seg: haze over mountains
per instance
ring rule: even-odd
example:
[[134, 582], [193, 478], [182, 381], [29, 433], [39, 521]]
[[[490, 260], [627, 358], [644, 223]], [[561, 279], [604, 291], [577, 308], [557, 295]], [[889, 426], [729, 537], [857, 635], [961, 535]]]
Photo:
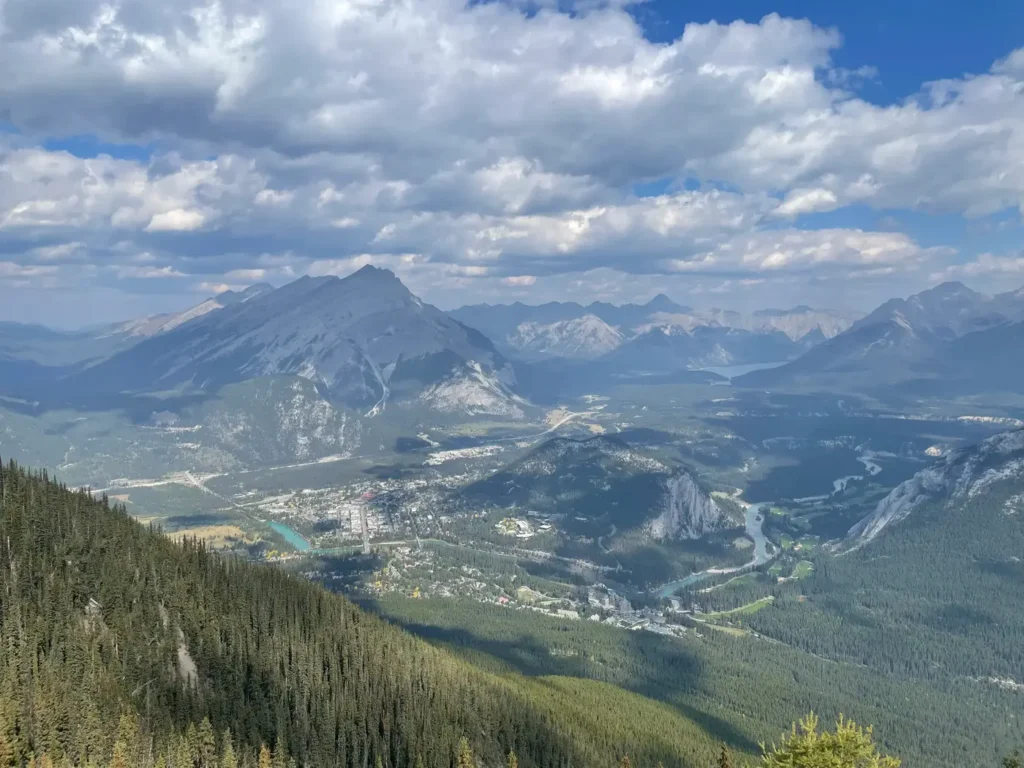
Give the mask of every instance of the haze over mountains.
[[[508, 354], [531, 358], [558, 357], [593, 359], [638, 342], [641, 352], [626, 352], [622, 358], [635, 360], [652, 341], [650, 334], [657, 332], [678, 340], [688, 337], [670, 356], [676, 366], [695, 367], [784, 360], [849, 328], [861, 314], [847, 311], [817, 310], [803, 305], [790, 310], [759, 310], [748, 314], [718, 309], [699, 310], [677, 304], [664, 295], [658, 295], [645, 305], [629, 304], [619, 306], [598, 302], [585, 306], [571, 302], [556, 302], [535, 306], [518, 303], [507, 305], [472, 305], [453, 310], [451, 314], [461, 321], [482, 331]], [[757, 345], [753, 337], [766, 337], [765, 351], [752, 357], [742, 348]], [[655, 347], [666, 345], [660, 339], [653, 342]]]
[[752, 372], [735, 380], [740, 386], [834, 388], [847, 392], [893, 385], [909, 393], [968, 394], [983, 391], [1021, 391], [1020, 362], [1024, 341], [1024, 293], [1018, 290], [992, 296], [978, 293], [958, 282], [948, 282], [906, 298], [889, 300], [845, 331], [789, 363], [773, 369]]
[[660, 295], [644, 305], [576, 304], [473, 306], [445, 313], [415, 297], [390, 271], [366, 267], [347, 277], [305, 277], [279, 288], [260, 283], [241, 291], [227, 291], [186, 310], [71, 333], [15, 324], [0, 325], [0, 365], [23, 385], [16, 394], [167, 391], [215, 391], [223, 385], [271, 375], [299, 376], [313, 382], [324, 397], [373, 415], [386, 408], [389, 400], [420, 399], [441, 411], [521, 415], [513, 357], [524, 362], [558, 359], [600, 362], [602, 370], [677, 371], [708, 366], [774, 362], [789, 359], [851, 325], [854, 315], [799, 307], [791, 311], [768, 310], [746, 315], [718, 310], [696, 311]]
[[[446, 313], [418, 299], [390, 271], [366, 267], [347, 277], [302, 278], [279, 289], [263, 284], [221, 294], [184, 311], [72, 333], [10, 323], [0, 324], [0, 361], [9, 393], [109, 393], [114, 380], [118, 391], [214, 391], [226, 384], [273, 375], [298, 376], [312, 381], [324, 398], [375, 415], [391, 401], [420, 401], [441, 411], [522, 415], [522, 394], [536, 394], [557, 379], [599, 382], [630, 372], [663, 374], [719, 366], [786, 364], [736, 377], [735, 385], [773, 389], [782, 387], [956, 394], [1021, 388], [1019, 357], [1024, 348], [1024, 293], [1017, 290], [989, 297], [958, 283], [946, 283], [904, 299], [891, 299], [867, 315], [799, 306], [789, 310], [759, 310], [745, 314], [721, 309], [693, 310], [661, 295], [642, 305], [554, 303], [468, 306]], [[519, 384], [523, 374], [530, 381], [526, 392]]]

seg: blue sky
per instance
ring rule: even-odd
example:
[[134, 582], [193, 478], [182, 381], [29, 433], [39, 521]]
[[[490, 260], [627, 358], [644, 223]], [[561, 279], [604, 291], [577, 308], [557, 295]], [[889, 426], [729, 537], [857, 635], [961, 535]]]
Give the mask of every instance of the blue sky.
[[1024, 44], [1024, 4], [1010, 0], [972, 2], [921, 0], [867, 0], [855, 3], [812, 0], [782, 0], [773, 3], [756, 0], [658, 0], [636, 6], [633, 11], [649, 38], [666, 41], [678, 36], [686, 23], [697, 22], [743, 20], [754, 23], [773, 12], [787, 17], [811, 19], [817, 26], [837, 28], [843, 36], [843, 45], [834, 55], [835, 64], [852, 70], [867, 64], [878, 69], [878, 81], [867, 83], [862, 92], [879, 104], [899, 101], [917, 92], [923, 82], [986, 71], [995, 59]]
[[1021, 214], [1024, 198], [1024, 29], [1024, 3], [845, 2], [655, 1], [634, 4], [596, 0], [464, 3], [460, 0], [341, 0], [296, 11], [287, 0], [132, 0], [7, 0], [0, 11], [0, 135], [0, 317], [68, 327], [184, 308], [215, 292], [263, 281], [281, 284], [304, 274], [346, 274], [369, 262], [392, 269], [419, 295], [444, 307], [479, 301], [643, 300], [661, 291], [686, 304], [744, 309], [805, 304], [862, 308], [953, 278], [990, 293], [1024, 285]]

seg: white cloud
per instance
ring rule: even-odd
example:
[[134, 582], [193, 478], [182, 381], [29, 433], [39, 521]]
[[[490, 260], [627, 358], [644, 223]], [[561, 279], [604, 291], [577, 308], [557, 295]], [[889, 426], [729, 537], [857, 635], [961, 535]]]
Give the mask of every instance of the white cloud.
[[981, 253], [974, 260], [949, 266], [942, 270], [932, 274], [931, 279], [936, 281], [966, 278], [1024, 274], [1024, 256], [998, 256], [991, 253]]
[[245, 281], [260, 281], [266, 279], [267, 273], [266, 269], [237, 269], [226, 272], [225, 277], [230, 280]]
[[144, 230], [148, 232], [177, 231], [190, 231], [200, 229], [205, 222], [205, 217], [202, 212], [194, 210], [187, 210], [178, 208], [154, 215]]
[[[978, 75], [931, 83], [903, 103], [880, 107], [853, 94], [859, 82], [879, 76], [867, 66], [837, 69], [830, 56], [841, 43], [840, 32], [769, 14], [760, 23], [692, 24], [668, 43], [651, 43], [620, 2], [588, 4], [584, 12], [525, 12], [522, 4], [391, 0], [308, 3], [300, 14], [287, 0], [142, 0], [131, 3], [64, 0], [0, 0], [0, 110], [24, 135], [0, 138], [0, 246], [12, 264], [84, 262], [107, 266], [163, 268], [218, 286], [312, 274], [346, 274], [364, 262], [390, 266], [428, 297], [470, 285], [518, 296], [539, 284], [571, 291], [568, 275], [616, 275], [631, 281], [700, 274], [706, 292], [722, 284], [753, 291], [741, 282], [815, 271], [824, 278], [850, 268], [863, 278], [943, 271], [950, 251], [922, 248], [910, 235], [845, 228], [800, 231], [801, 216], [857, 205], [981, 215], [1024, 206], [1024, 48]], [[45, 137], [78, 134], [161, 147], [151, 159], [81, 158], [32, 146]], [[663, 181], [670, 192], [640, 199], [632, 189]], [[579, 285], [602, 295], [617, 287], [590, 279]]]
[[15, 278], [29, 278], [54, 275], [58, 272], [57, 268], [52, 266], [23, 266], [14, 262], [8, 261], [0, 261], [0, 279]]
[[807, 213], [831, 211], [838, 207], [838, 200], [835, 194], [829, 190], [818, 188], [814, 189], [795, 189], [789, 192], [782, 204], [774, 212], [778, 216], [792, 217]]
[[185, 277], [184, 274], [169, 266], [157, 267], [122, 265], [114, 266], [114, 271], [119, 279], [161, 279]]
[[80, 251], [84, 245], [81, 242], [76, 241], [53, 245], [36, 247], [31, 250], [31, 255], [37, 259], [43, 261], [63, 261], [74, 258]]
[[193, 285], [193, 291], [205, 294], [211, 294], [216, 295], [231, 290], [237, 290], [242, 288], [243, 286], [232, 285], [225, 283], [207, 281], [203, 281]]
[[718, 245], [715, 249], [688, 259], [670, 259], [664, 263], [669, 270], [680, 272], [764, 272], [841, 266], [848, 270], [877, 269], [881, 266], [895, 266], [905, 270], [915, 268], [926, 259], [946, 259], [955, 252], [948, 248], [923, 248], [906, 235], [894, 232], [868, 232], [857, 230], [826, 229], [809, 231], [791, 229], [778, 231], [773, 230], [735, 237]]

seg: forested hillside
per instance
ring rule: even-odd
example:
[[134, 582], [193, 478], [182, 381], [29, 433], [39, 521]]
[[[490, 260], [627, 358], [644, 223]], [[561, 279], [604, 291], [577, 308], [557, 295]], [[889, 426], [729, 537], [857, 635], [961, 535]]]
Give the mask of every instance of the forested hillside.
[[40, 765], [163, 766], [307, 765], [312, 766], [448, 766], [456, 763], [462, 737], [485, 765], [503, 764], [514, 749], [522, 766], [609, 765], [630, 754], [633, 765], [704, 766], [712, 764], [718, 745], [698, 726], [667, 707], [609, 685], [565, 678], [534, 678], [484, 672], [365, 613], [345, 599], [275, 569], [214, 556], [192, 541], [179, 545], [131, 520], [122, 508], [11, 464], [0, 473], [0, 637], [4, 650], [0, 671], [0, 766], [23, 765], [36, 758]]

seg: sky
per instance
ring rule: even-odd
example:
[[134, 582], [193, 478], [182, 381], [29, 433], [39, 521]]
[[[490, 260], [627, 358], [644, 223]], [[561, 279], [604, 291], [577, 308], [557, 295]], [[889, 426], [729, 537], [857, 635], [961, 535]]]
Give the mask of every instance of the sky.
[[1024, 4], [1017, 2], [752, 0], [156, 0], [0, 0], [0, 319], [73, 327], [185, 308], [217, 292], [261, 282], [281, 285], [304, 274], [343, 276], [368, 263], [392, 269], [416, 294], [444, 308], [479, 302], [643, 301], [661, 292], [689, 306], [747, 309], [798, 305], [860, 309], [952, 279], [991, 293], [1024, 286]]

